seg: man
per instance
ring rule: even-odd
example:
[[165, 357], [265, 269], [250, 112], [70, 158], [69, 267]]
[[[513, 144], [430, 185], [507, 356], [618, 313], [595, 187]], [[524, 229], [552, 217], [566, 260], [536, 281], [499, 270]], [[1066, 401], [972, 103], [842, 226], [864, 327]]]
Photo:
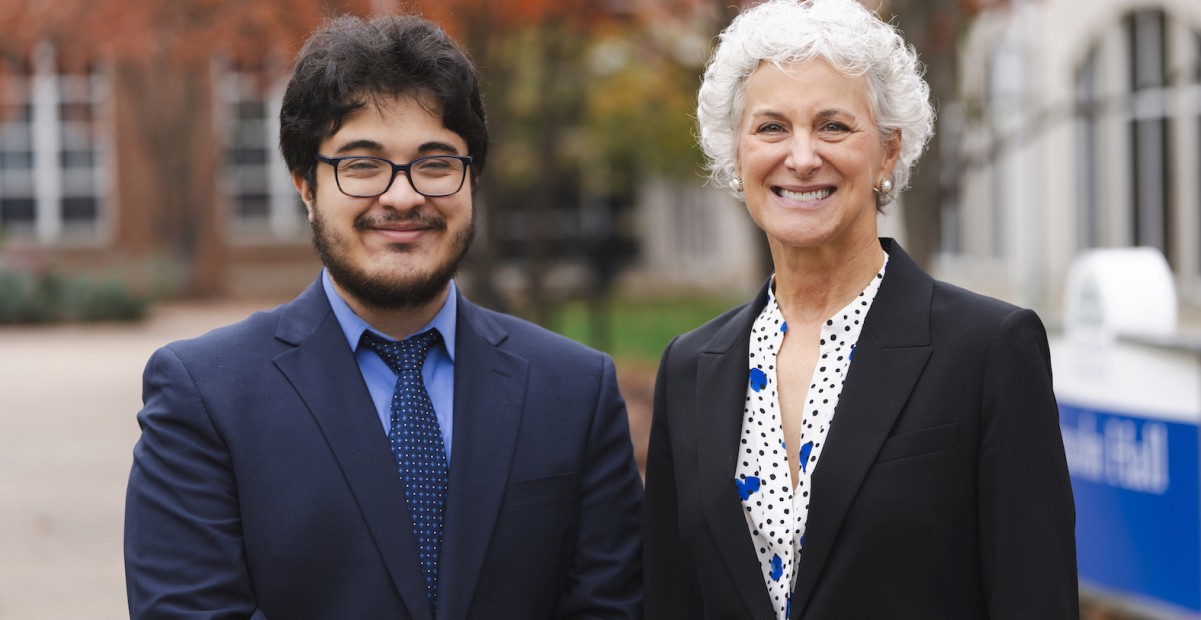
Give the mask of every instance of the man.
[[487, 137], [475, 66], [438, 26], [418, 17], [334, 19], [312, 36], [302, 49], [281, 110], [281, 149], [306, 207], [324, 269], [317, 281], [292, 302], [190, 341], [173, 343], [155, 353], [145, 370], [141, 428], [127, 494], [125, 550], [129, 605], [133, 617], [374, 618], [632, 618], [641, 604], [640, 483], [611, 359], [520, 320], [479, 308], [460, 295], [451, 278], [473, 238], [473, 193], [485, 163]]

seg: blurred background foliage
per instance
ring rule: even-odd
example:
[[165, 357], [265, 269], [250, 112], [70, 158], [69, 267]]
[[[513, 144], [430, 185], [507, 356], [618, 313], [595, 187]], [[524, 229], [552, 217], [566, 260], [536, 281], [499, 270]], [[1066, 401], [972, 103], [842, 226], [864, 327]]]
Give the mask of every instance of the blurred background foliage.
[[[51, 46], [62, 69], [103, 67], [114, 76], [113, 89], [138, 108], [130, 136], [147, 154], [138, 183], [154, 186], [153, 254], [174, 277], [173, 293], [205, 297], [220, 288], [204, 272], [214, 261], [213, 178], [222, 163], [203, 147], [212, 129], [202, 120], [212, 116], [213, 62], [257, 69], [264, 94], [280, 86], [303, 39], [327, 17], [346, 13], [360, 15], [416, 11], [437, 21], [467, 47], [482, 70], [493, 147], [479, 193], [486, 215], [481, 218], [481, 240], [466, 267], [474, 276], [473, 296], [486, 304], [518, 312], [545, 323], [558, 300], [546, 287], [547, 272], [565, 251], [583, 252], [583, 245], [556, 243], [555, 220], [564, 203], [601, 205], [608, 217], [633, 203], [639, 184], [651, 177], [698, 178], [700, 156], [691, 134], [695, 87], [712, 38], [728, 17], [721, 4], [706, 0], [423, 0], [403, 3], [387, 0], [60, 0], [6, 0], [0, 6], [0, 88], [4, 88], [4, 75], [20, 69], [38, 46]], [[494, 269], [507, 259], [522, 272], [524, 293], [516, 304], [495, 287]], [[613, 264], [603, 276], [611, 278], [620, 265]]]
[[[737, 12], [739, 3], [719, 0], [142, 0], [3, 0], [0, 9], [0, 103], [7, 75], [21, 75], [39, 49], [52, 49], [58, 70], [110, 75], [120, 169], [112, 184], [119, 187], [112, 245], [125, 264], [144, 262], [143, 270], [163, 275], [152, 286], [172, 296], [205, 298], [221, 295], [233, 272], [219, 189], [227, 165], [212, 120], [223, 114], [217, 104], [221, 70], [255, 76], [264, 100], [277, 93], [304, 38], [328, 16], [418, 12], [440, 23], [469, 50], [482, 72], [493, 149], [477, 195], [481, 206], [479, 241], [464, 267], [464, 287], [479, 302], [549, 325], [567, 301], [601, 312], [619, 274], [642, 252], [636, 212], [642, 191], [651, 181], [692, 188], [703, 186], [700, 150], [695, 146], [693, 120], [699, 77], [716, 35]], [[867, 3], [920, 35], [912, 38], [929, 65], [936, 98], [954, 59], [949, 51], [964, 14], [975, 9], [957, 0], [902, 1]], [[937, 183], [936, 149], [927, 156], [909, 194], [907, 249], [920, 261], [931, 253], [938, 237]], [[569, 260], [584, 266], [563, 286], [562, 263]], [[0, 230], [0, 258], [5, 252], [4, 231]]]
[[128, 321], [144, 318], [153, 298], [149, 295], [130, 290], [120, 278], [114, 275], [103, 277], [69, 274], [60, 269], [49, 269], [39, 272], [24, 270], [0, 269], [0, 324], [32, 324], [71, 321], [75, 322]]

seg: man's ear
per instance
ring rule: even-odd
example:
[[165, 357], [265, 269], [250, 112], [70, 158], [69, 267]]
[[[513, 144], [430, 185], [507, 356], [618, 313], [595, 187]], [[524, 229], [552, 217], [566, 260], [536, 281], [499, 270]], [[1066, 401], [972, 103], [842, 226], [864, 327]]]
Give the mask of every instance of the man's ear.
[[314, 189], [300, 171], [294, 171], [292, 174], [292, 180], [306, 209], [308, 220], [312, 223], [314, 216], [313, 206], [314, 196]]

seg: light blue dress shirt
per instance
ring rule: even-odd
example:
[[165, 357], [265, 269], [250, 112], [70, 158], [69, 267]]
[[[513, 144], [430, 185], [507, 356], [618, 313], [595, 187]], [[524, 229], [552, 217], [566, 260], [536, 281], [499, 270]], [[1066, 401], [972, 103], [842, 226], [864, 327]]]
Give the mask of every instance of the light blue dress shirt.
[[[442, 336], [442, 343], [430, 349], [423, 367], [423, 380], [439, 422], [449, 466], [452, 444], [454, 365], [457, 307], [457, 288], [452, 279], [446, 301], [432, 321], [414, 333], [420, 333], [434, 327]], [[356, 314], [338, 294], [327, 271], [323, 269], [321, 279], [327, 298], [352, 350], [374, 403], [385, 434], [389, 433], [391, 418], [391, 404], [398, 375], [368, 346], [359, 347], [359, 343], [364, 330], [370, 330], [378, 336], [389, 341], [396, 340], [374, 328]]]

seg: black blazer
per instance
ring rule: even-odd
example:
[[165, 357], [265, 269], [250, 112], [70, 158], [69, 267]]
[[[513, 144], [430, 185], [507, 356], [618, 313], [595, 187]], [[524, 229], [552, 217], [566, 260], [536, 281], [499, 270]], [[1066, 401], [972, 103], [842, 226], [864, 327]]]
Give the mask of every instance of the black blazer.
[[642, 489], [611, 359], [519, 319], [484, 310], [459, 297], [454, 382], [454, 446], [445, 519], [437, 615], [431, 613], [397, 466], [352, 352], [318, 281], [292, 303], [192, 340], [174, 343], [155, 352], [145, 371], [141, 428], [127, 494], [125, 553], [130, 613], [135, 618], [229, 617], [438, 619], [635, 618], [642, 614], [639, 515]]
[[[915, 618], [934, 619], [1078, 617], [1073, 503], [1052, 387], [1048, 347], [1043, 326], [1033, 312], [932, 280], [894, 241], [881, 240], [891, 259], [877, 296], [865, 320], [822, 457], [815, 470], [806, 539], [791, 604], [792, 618], [837, 619]], [[766, 286], [754, 300], [671, 342], [663, 356], [657, 381], [646, 475], [645, 530], [646, 607], [648, 620], [774, 618], [773, 612], [733, 480], [746, 389], [750, 329], [766, 300]]]

